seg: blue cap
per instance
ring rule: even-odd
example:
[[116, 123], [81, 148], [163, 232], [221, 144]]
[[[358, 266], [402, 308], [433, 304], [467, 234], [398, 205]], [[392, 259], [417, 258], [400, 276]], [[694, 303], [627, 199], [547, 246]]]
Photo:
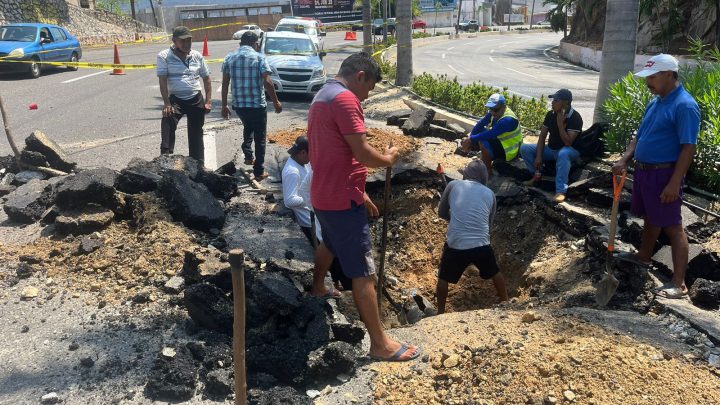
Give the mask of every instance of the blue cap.
[[502, 94], [496, 93], [490, 96], [485, 106], [489, 108], [494, 108], [499, 105], [506, 105], [506, 100], [505, 98]]

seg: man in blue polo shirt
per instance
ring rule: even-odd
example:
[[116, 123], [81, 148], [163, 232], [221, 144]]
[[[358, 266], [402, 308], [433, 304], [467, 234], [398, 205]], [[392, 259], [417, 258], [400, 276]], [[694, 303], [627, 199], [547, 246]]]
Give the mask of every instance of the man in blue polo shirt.
[[516, 115], [506, 104], [506, 98], [501, 94], [495, 93], [490, 96], [485, 106], [488, 108], [488, 112], [475, 126], [468, 137], [463, 140], [461, 144], [464, 151], [477, 150], [481, 151], [481, 158], [487, 168], [488, 174], [492, 175], [492, 161], [498, 159], [509, 161], [517, 156], [523, 138], [519, 121]]
[[[244, 163], [253, 166], [255, 180], [260, 181], [268, 177], [268, 173], [264, 172], [264, 162], [266, 143], [267, 117], [265, 91], [269, 94], [273, 101], [276, 114], [282, 112], [282, 105], [277, 96], [274, 86], [270, 77], [271, 69], [264, 55], [259, 52], [258, 35], [251, 31], [247, 31], [241, 37], [239, 49], [227, 55], [221, 67], [223, 75], [221, 92], [222, 102], [222, 115], [227, 120], [231, 114], [228, 105], [228, 89], [232, 79], [232, 107], [240, 118], [243, 124], [243, 142], [241, 146], [245, 159]], [[252, 145], [255, 141], [255, 158], [253, 161], [253, 152]]]
[[644, 217], [644, 224], [640, 249], [637, 254], [618, 253], [618, 258], [646, 267], [650, 265], [654, 244], [663, 230], [670, 238], [674, 270], [672, 282], [659, 290], [659, 294], [668, 298], [679, 298], [686, 295], [685, 275], [688, 262], [688, 240], [682, 224], [681, 208], [682, 188], [684, 178], [694, 156], [700, 127], [700, 111], [697, 103], [678, 81], [678, 61], [670, 55], [660, 54], [651, 58], [637, 76], [646, 78], [646, 84], [650, 91], [658, 96], [648, 104], [643, 120], [636, 136], [632, 138], [624, 155], [613, 167], [613, 173], [618, 175], [626, 171], [628, 163], [634, 158], [635, 164], [632, 198], [632, 210], [635, 215]]

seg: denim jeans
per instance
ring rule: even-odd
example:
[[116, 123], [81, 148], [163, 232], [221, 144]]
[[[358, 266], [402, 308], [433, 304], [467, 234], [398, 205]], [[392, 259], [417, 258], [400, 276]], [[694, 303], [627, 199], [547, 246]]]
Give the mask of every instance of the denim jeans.
[[206, 114], [202, 95], [199, 91], [194, 97], [188, 100], [184, 100], [172, 95], [169, 97], [175, 112], [171, 117], [163, 117], [161, 121], [161, 154], [173, 154], [174, 150], [177, 126], [180, 119], [187, 114], [188, 130], [188, 138], [189, 156], [201, 162], [204, 160], [203, 128]]
[[[555, 185], [556, 193], [566, 194], [568, 187], [568, 179], [570, 170], [572, 163], [580, 158], [580, 153], [572, 147], [566, 146], [558, 150], [551, 149], [546, 145], [543, 149], [542, 160], [547, 161], [556, 160], [556, 174]], [[528, 170], [531, 174], [535, 172], [535, 163], [537, 148], [537, 144], [523, 144], [520, 149], [520, 153], [525, 163]]]
[[265, 107], [260, 108], [233, 108], [243, 123], [243, 140], [241, 148], [246, 160], [253, 160], [253, 154], [252, 143], [255, 142], [255, 162], [253, 168], [253, 172], [255, 176], [261, 176], [264, 172], [264, 161], [266, 148], [267, 116], [267, 111]]

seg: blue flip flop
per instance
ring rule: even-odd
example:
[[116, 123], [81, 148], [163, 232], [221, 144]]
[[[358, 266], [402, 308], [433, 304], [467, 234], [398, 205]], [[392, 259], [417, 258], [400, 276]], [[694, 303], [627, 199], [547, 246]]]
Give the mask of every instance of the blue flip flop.
[[369, 355], [370, 358], [377, 361], [396, 362], [403, 362], [413, 360], [417, 358], [420, 355], [421, 351], [420, 347], [417, 348], [415, 354], [405, 359], [401, 359], [402, 355], [409, 350], [409, 346], [405, 343], [401, 343], [401, 347], [391, 356], [386, 358], [378, 356]]

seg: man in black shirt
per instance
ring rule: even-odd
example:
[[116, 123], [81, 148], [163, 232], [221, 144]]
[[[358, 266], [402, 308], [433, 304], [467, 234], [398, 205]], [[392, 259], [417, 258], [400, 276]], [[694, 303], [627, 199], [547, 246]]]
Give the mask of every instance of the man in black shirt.
[[[520, 153], [529, 171], [536, 174], [526, 185], [531, 185], [540, 178], [544, 160], [556, 160], [556, 190], [555, 201], [559, 203], [564, 201], [568, 186], [569, 171], [573, 162], [579, 159], [580, 153], [572, 147], [578, 135], [582, 130], [583, 120], [579, 113], [571, 107], [572, 99], [572, 93], [567, 89], [560, 89], [554, 94], [548, 97], [552, 99], [552, 108], [546, 115], [537, 144], [522, 144]], [[550, 134], [547, 146], [544, 145], [548, 133]]]

